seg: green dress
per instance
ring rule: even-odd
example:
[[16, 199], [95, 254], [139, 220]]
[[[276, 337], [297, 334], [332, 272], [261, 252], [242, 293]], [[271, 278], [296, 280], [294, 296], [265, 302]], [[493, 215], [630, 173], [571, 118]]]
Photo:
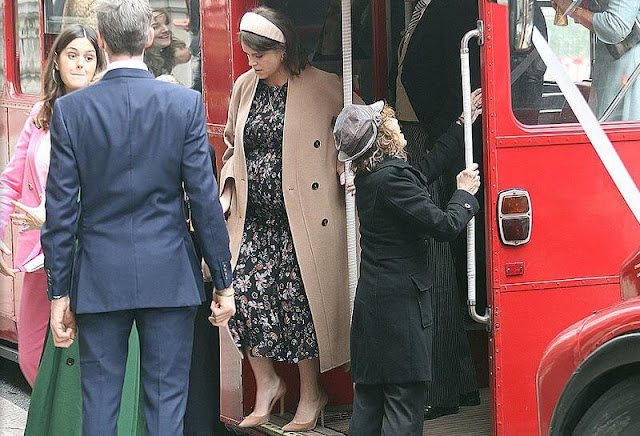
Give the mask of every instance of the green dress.
[[[77, 338], [69, 349], [55, 348], [50, 332], [46, 342], [39, 370], [33, 388], [24, 436], [73, 436], [82, 434], [82, 400], [80, 376], [80, 362]], [[129, 340], [129, 351], [118, 425], [118, 436], [143, 436], [145, 426], [142, 401], [142, 392], [140, 388], [140, 359], [138, 333], [134, 325]]]

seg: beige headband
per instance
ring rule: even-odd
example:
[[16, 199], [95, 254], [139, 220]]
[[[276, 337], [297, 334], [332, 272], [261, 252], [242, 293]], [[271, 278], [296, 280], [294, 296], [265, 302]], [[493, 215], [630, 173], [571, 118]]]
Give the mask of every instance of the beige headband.
[[286, 41], [284, 34], [278, 27], [266, 18], [253, 12], [246, 12], [242, 18], [240, 24], [240, 31], [246, 31], [271, 39], [284, 44]]

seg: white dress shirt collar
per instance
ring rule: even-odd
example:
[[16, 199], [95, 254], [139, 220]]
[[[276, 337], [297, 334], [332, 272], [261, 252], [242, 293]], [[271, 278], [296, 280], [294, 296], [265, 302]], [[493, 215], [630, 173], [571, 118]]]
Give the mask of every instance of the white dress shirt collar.
[[139, 60], [131, 59], [133, 60], [122, 60], [116, 61], [109, 63], [108, 68], [107, 66], [107, 71], [109, 71], [120, 68], [127, 68], [144, 70], [148, 71], [148, 67], [143, 61]]

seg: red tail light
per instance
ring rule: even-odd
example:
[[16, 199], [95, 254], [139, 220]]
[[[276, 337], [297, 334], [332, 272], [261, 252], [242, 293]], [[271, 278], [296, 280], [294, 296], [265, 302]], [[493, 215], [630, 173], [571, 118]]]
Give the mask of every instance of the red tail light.
[[498, 217], [500, 234], [502, 242], [507, 245], [511, 245], [515, 246], [527, 243], [531, 236], [532, 213], [531, 208], [531, 203], [529, 194], [526, 190], [514, 188], [501, 192], [498, 197]]

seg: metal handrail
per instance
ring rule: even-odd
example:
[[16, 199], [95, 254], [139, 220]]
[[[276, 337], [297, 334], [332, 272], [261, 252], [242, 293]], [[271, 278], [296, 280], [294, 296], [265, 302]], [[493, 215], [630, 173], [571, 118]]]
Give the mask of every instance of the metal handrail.
[[[464, 125], [465, 157], [465, 166], [469, 167], [473, 162], [472, 114], [471, 103], [471, 88], [469, 54], [469, 42], [474, 38], [478, 38], [482, 43], [483, 35], [483, 29], [482, 22], [478, 20], [478, 28], [466, 33], [462, 39], [460, 51], [462, 86]], [[478, 314], [476, 304], [476, 267], [475, 244], [475, 217], [470, 220], [467, 226], [467, 281], [468, 285], [467, 298], [467, 302], [469, 314], [472, 319], [477, 322], [486, 325], [489, 330], [491, 326], [491, 316], [489, 307], [483, 316]]]

